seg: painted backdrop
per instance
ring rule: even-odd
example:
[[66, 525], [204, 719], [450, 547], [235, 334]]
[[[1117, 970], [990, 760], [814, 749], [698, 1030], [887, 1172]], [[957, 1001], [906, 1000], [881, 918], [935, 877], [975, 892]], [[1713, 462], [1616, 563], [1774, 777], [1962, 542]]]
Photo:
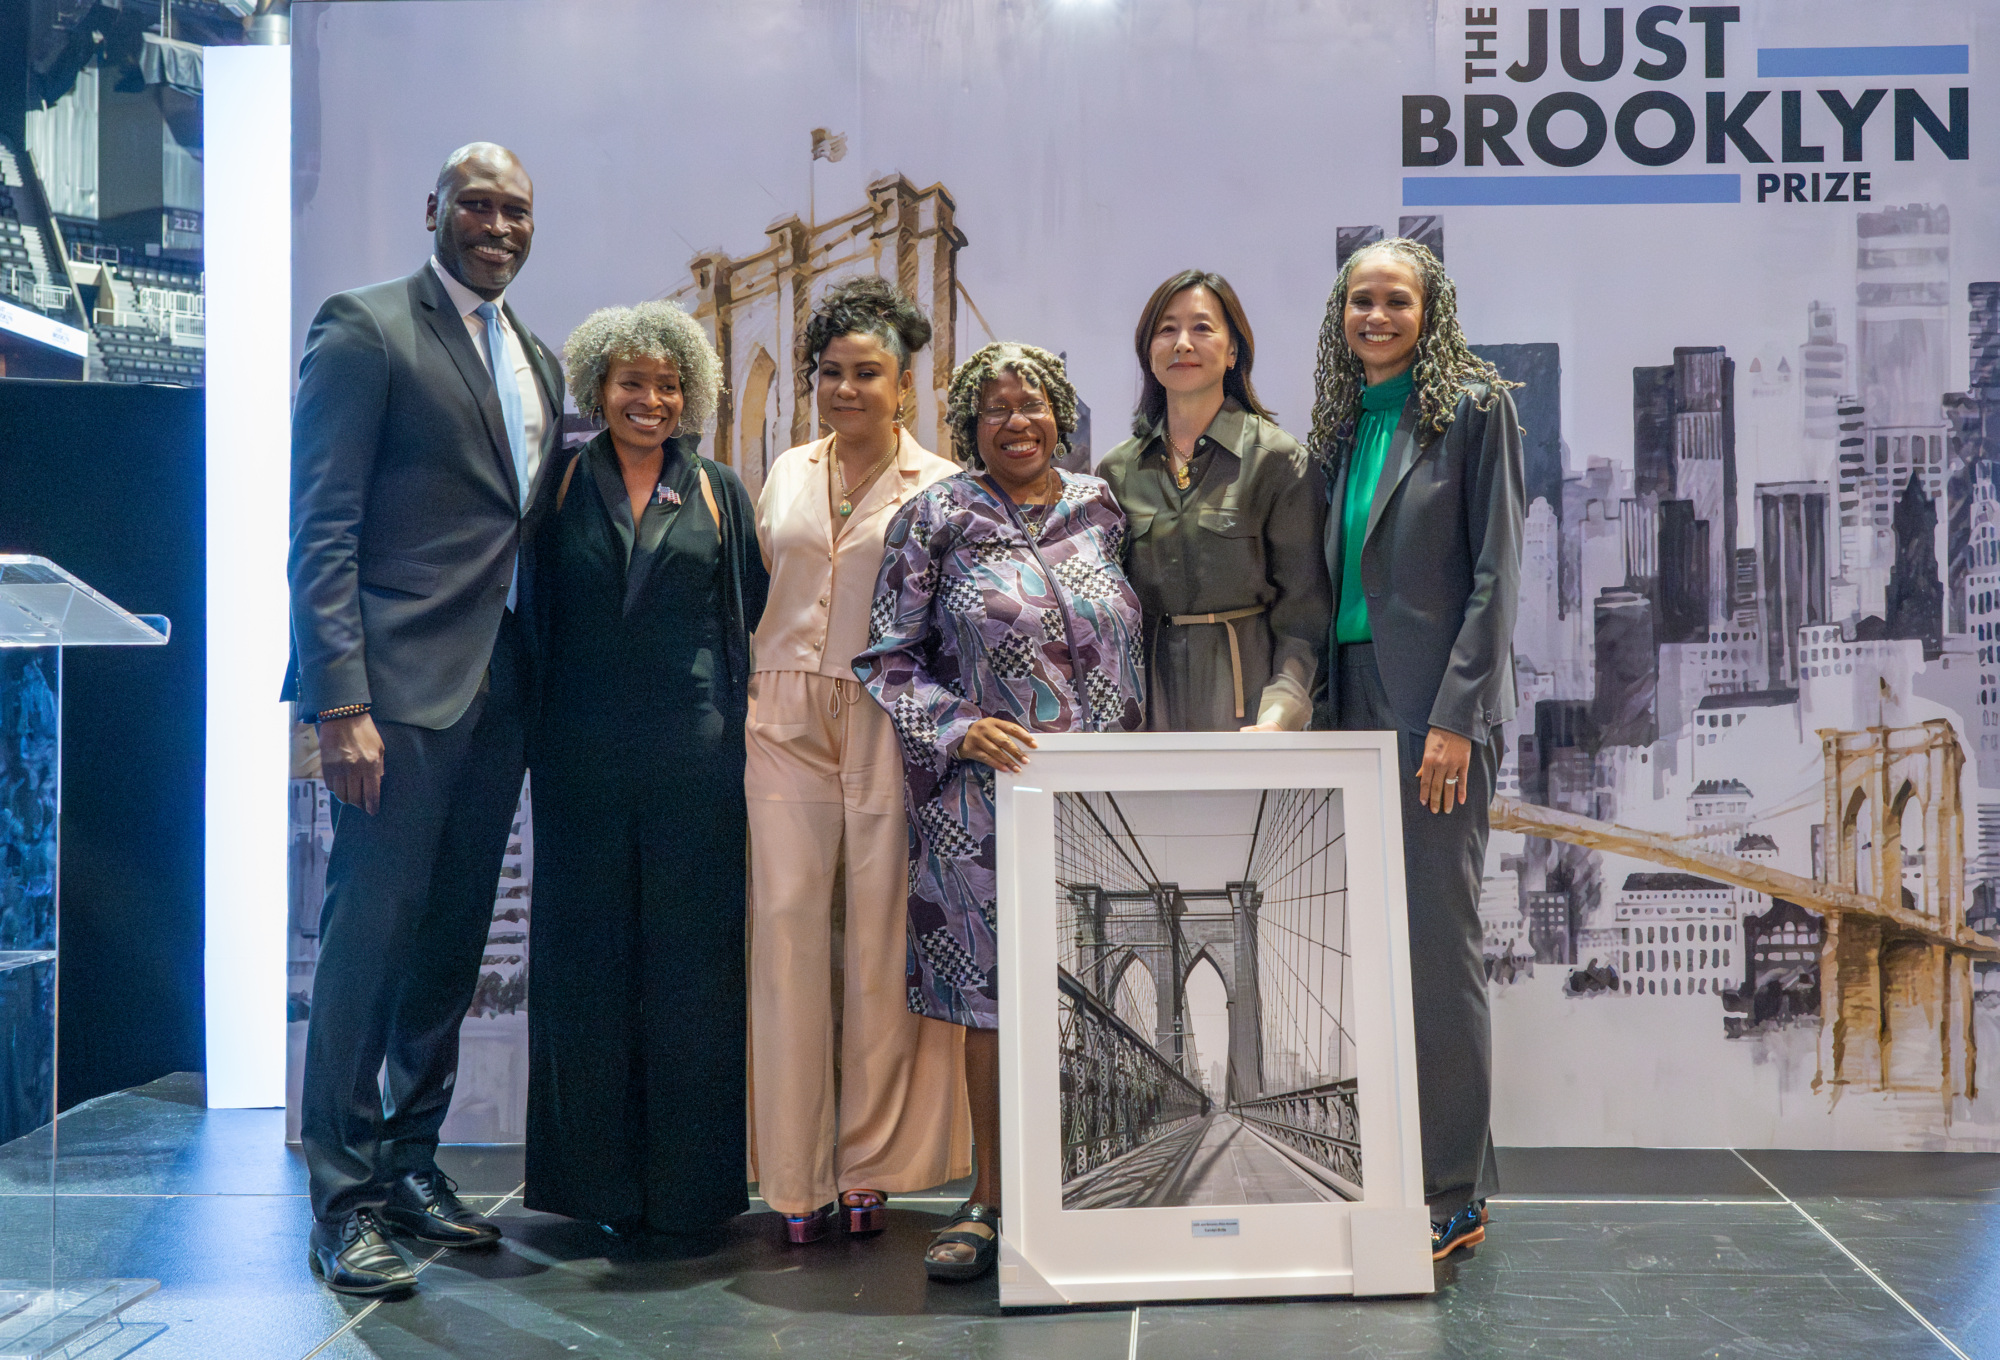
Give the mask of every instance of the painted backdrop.
[[[1344, 252], [1383, 233], [1429, 240], [1459, 282], [1467, 331], [1523, 388], [1531, 510], [1517, 655], [1524, 706], [1511, 729], [1482, 907], [1496, 1016], [1497, 1137], [1512, 1143], [2000, 1148], [2000, 219], [2000, 83], [1974, 76], [2000, 49], [2000, 10], [1968, 0], [1751, 0], [1729, 7], [1410, 6], [1381, 0], [824, 1], [407, 3], [295, 5], [295, 336], [327, 292], [413, 271], [426, 256], [422, 201], [446, 152], [479, 137], [516, 148], [537, 180], [539, 234], [511, 300], [554, 343], [595, 306], [674, 296], [700, 316], [726, 358], [729, 395], [705, 447], [759, 488], [767, 462], [814, 427], [791, 357], [798, 322], [828, 280], [862, 269], [896, 276], [932, 313], [939, 339], [920, 377], [913, 429], [932, 445], [948, 366], [995, 336], [1066, 352], [1100, 453], [1120, 438], [1138, 387], [1130, 326], [1155, 283], [1191, 264], [1230, 276], [1257, 330], [1256, 382], [1289, 429], [1304, 434], [1323, 299]], [[482, 1059], [460, 1085], [460, 1137], [518, 1129], [518, 1064]], [[520, 955], [526, 899], [494, 925], [494, 956]], [[317, 796], [305, 765], [294, 795], [302, 829]]]

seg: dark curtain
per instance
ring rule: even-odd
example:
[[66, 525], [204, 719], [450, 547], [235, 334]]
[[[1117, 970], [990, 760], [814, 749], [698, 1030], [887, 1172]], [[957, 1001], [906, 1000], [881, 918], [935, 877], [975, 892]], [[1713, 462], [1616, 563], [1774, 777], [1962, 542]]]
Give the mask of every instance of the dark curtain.
[[203, 1068], [203, 836], [205, 707], [205, 485], [204, 392], [195, 389], [0, 379], [0, 551], [45, 555], [134, 613], [169, 615], [174, 625], [171, 643], [157, 648], [75, 648], [64, 655], [59, 1102], [63, 1108], [173, 1072]]

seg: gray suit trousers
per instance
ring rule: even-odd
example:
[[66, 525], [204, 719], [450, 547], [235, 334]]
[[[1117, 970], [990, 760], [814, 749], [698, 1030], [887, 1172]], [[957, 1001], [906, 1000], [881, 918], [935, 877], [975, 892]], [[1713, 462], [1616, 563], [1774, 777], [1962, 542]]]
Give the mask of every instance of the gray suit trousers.
[[1398, 739], [1419, 1103], [1426, 1199], [1436, 1222], [1497, 1191], [1498, 1180], [1489, 1126], [1492, 1088], [1490, 1022], [1478, 907], [1489, 831], [1488, 812], [1499, 762], [1493, 744], [1475, 741], [1471, 750], [1466, 804], [1436, 815], [1420, 802], [1417, 776], [1427, 734], [1400, 728], [1377, 669], [1372, 644], [1338, 646], [1338, 725], [1341, 730], [1396, 730]]

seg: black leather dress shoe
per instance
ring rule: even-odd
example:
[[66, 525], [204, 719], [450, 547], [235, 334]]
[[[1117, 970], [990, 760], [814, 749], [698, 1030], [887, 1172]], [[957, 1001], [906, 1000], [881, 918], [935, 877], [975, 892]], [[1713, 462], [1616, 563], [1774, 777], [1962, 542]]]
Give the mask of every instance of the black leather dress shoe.
[[309, 1239], [309, 1266], [331, 1289], [345, 1294], [376, 1295], [413, 1290], [417, 1281], [411, 1266], [385, 1235], [373, 1209], [362, 1208], [337, 1221], [315, 1220]]
[[1442, 1223], [1433, 1222], [1433, 1262], [1442, 1261], [1457, 1251], [1476, 1247], [1485, 1241], [1487, 1216], [1483, 1200], [1468, 1204]]
[[388, 1200], [378, 1211], [391, 1232], [429, 1245], [456, 1248], [488, 1247], [499, 1243], [501, 1234], [496, 1224], [470, 1210], [457, 1198], [455, 1182], [435, 1169], [403, 1175], [388, 1186]]

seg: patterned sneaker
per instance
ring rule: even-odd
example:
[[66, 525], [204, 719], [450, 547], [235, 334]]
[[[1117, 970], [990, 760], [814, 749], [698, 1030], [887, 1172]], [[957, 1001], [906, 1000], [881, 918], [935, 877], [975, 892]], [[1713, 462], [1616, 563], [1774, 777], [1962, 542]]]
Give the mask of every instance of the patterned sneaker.
[[1484, 1210], [1482, 1205], [1476, 1202], [1467, 1205], [1443, 1223], [1432, 1223], [1433, 1261], [1441, 1261], [1460, 1249], [1475, 1247], [1485, 1240]]

